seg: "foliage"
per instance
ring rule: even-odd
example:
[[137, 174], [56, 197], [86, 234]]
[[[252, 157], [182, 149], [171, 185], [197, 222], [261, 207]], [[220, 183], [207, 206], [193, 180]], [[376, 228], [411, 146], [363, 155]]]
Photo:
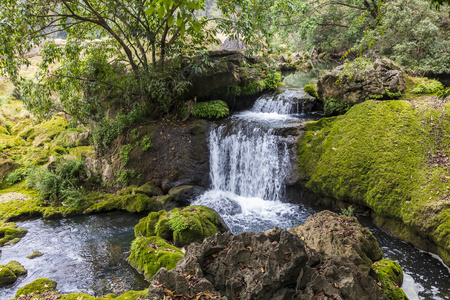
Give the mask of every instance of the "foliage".
[[114, 181], [114, 184], [122, 184], [125, 186], [129, 185], [130, 181], [135, 178], [139, 178], [141, 176], [133, 169], [123, 169], [125, 170], [120, 170], [118, 171], [114, 174], [116, 178]]
[[199, 118], [210, 119], [219, 119], [225, 117], [229, 115], [229, 110], [228, 106], [224, 101], [220, 100], [212, 100], [214, 101], [204, 102], [200, 102], [196, 103], [194, 109], [192, 113], [195, 117]]
[[324, 112], [325, 116], [333, 116], [345, 114], [352, 106], [351, 104], [347, 103], [345, 103], [337, 99], [331, 98], [324, 101]]
[[72, 206], [77, 206], [81, 203], [84, 192], [84, 188], [80, 185], [86, 180], [86, 167], [83, 160], [68, 160], [64, 162], [60, 161], [55, 163], [55, 165], [46, 169], [34, 169], [29, 175], [27, 181], [28, 187], [40, 191], [40, 199], [53, 206], [63, 205]]
[[391, 92], [387, 89], [385, 89], [386, 95], [391, 99], [395, 99], [400, 97], [401, 96], [401, 92]]
[[132, 152], [133, 146], [130, 144], [126, 144], [128, 145], [123, 145], [120, 151], [120, 160], [122, 164], [123, 165], [125, 166], [129, 160], [130, 157], [129, 157], [131, 150]]
[[149, 149], [153, 147], [153, 145], [151, 139], [147, 137], [144, 137], [141, 143], [142, 148], [142, 152], [143, 150], [144, 152], [149, 150]]
[[430, 80], [426, 78], [424, 78], [425, 82], [420, 83], [417, 87], [412, 90], [412, 93], [417, 94], [435, 94], [439, 92], [439, 91], [443, 89], [443, 84], [436, 80]]
[[9, 186], [10, 186], [21, 181], [25, 179], [28, 174], [28, 169], [26, 168], [19, 168], [15, 170], [7, 175], [5, 179], [5, 183]]
[[139, 131], [138, 133], [136, 129], [132, 129], [131, 132], [132, 138], [135, 142], [136, 141], [139, 139]]
[[354, 215], [354, 209], [351, 205], [346, 208], [341, 209], [341, 213], [340, 213], [341, 215], [349, 217]]
[[179, 234], [183, 231], [189, 227], [188, 223], [181, 217], [179, 211], [174, 211], [176, 212], [173, 212], [168, 222], [168, 224], [170, 228], [174, 233]]

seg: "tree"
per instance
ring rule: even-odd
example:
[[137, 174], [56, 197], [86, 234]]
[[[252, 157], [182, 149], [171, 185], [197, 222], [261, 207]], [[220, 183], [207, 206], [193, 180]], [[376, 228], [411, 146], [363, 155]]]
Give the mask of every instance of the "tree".
[[[208, 58], [204, 55], [197, 59], [191, 59], [208, 44], [217, 42], [214, 36], [219, 28], [228, 34], [255, 35], [261, 23], [247, 21], [251, 12], [243, 13], [244, 9], [250, 10], [256, 1], [244, 0], [224, 0], [217, 4], [223, 15], [219, 18], [209, 19], [202, 13], [205, 9], [205, 0], [5, 0], [0, 3], [0, 71], [9, 76], [20, 89], [22, 98], [29, 109], [35, 113], [45, 116], [57, 111], [64, 112], [85, 123], [94, 122], [99, 123], [106, 115], [115, 116], [125, 111], [128, 116], [134, 110], [137, 115], [145, 113], [162, 114], [168, 113], [178, 105], [177, 100], [189, 84], [183, 76], [188, 69], [202, 70], [198, 66], [193, 68], [192, 63], [201, 64]], [[26, 53], [38, 45], [42, 45], [40, 70], [33, 80], [22, 78], [18, 72], [21, 66], [29, 64]], [[59, 32], [67, 32], [67, 41], [61, 45], [45, 38]]]

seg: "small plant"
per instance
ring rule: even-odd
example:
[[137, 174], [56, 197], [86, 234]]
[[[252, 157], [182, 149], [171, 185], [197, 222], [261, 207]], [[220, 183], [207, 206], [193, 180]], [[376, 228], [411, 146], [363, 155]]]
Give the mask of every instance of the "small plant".
[[400, 97], [401, 96], [401, 92], [391, 92], [387, 89], [385, 89], [385, 91], [387, 95], [390, 99], [395, 99]]
[[147, 137], [144, 137], [141, 143], [142, 148], [142, 152], [143, 150], [144, 152], [150, 149], [153, 145], [151, 139]]
[[173, 213], [169, 221], [168, 222], [169, 228], [175, 232], [173, 233], [180, 233], [189, 227], [188, 223], [181, 217], [179, 212], [177, 211]]
[[442, 83], [437, 80], [430, 79], [426, 78], [422, 78], [425, 82], [420, 83], [417, 87], [412, 90], [411, 92], [415, 94], [435, 94], [442, 90], [444, 88], [443, 87]]
[[129, 155], [132, 150], [132, 145], [130, 144], [129, 144], [122, 146], [122, 147], [120, 151], [120, 160], [124, 166], [126, 165], [129, 160], [130, 156]]
[[139, 178], [140, 176], [134, 169], [130, 169], [128, 170], [120, 170], [115, 173], [116, 180], [115, 178], [114, 183], [115, 184], [121, 184], [125, 186], [128, 186], [130, 182], [133, 178]]
[[8, 174], [5, 180], [6, 184], [9, 186], [19, 182], [26, 178], [26, 177], [28, 174], [28, 169], [26, 168], [19, 168]]
[[349, 217], [354, 215], [354, 208], [350, 205], [349, 207], [341, 209], [341, 211], [340, 215], [346, 216]]
[[136, 129], [132, 129], [131, 132], [132, 138], [135, 142], [136, 141], [139, 139], [139, 131], [138, 133]]

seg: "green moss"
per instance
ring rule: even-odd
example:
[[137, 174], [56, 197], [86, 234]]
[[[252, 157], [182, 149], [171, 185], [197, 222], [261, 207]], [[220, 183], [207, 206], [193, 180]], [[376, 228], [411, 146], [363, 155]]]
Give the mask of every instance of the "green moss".
[[374, 263], [372, 266], [373, 276], [375, 280], [381, 284], [381, 290], [387, 295], [389, 299], [394, 300], [406, 300], [408, 299], [401, 287], [403, 280], [403, 272], [400, 265], [396, 262], [388, 259], [384, 259]]
[[[309, 190], [338, 200], [356, 203], [370, 208], [382, 217], [400, 221], [410, 229], [434, 242], [440, 249], [442, 259], [449, 256], [443, 253], [450, 253], [450, 208], [446, 203], [449, 196], [445, 158], [450, 152], [450, 111], [447, 105], [435, 109], [427, 103], [414, 103], [403, 101], [369, 101], [354, 106], [343, 116], [312, 122], [306, 125], [304, 135], [298, 146], [298, 160], [302, 183]], [[421, 242], [416, 238], [412, 243], [417, 244]], [[438, 158], [437, 164], [432, 162]]]
[[411, 92], [415, 94], [435, 94], [440, 91], [443, 87], [442, 83], [437, 80], [425, 78], [422, 78], [422, 82], [419, 83]]
[[415, 77], [404, 75], [405, 81], [405, 89], [401, 95], [400, 99], [405, 100], [416, 100], [421, 98], [425, 94], [431, 94], [435, 95], [440, 89], [442, 85], [439, 81], [426, 78], [427, 77]]
[[213, 210], [204, 206], [188, 206], [183, 209], [175, 208], [168, 213], [164, 211], [150, 213], [147, 217], [143, 218], [135, 227], [135, 234], [137, 237], [144, 236], [156, 236], [161, 237], [180, 246], [188, 245], [193, 242], [202, 242], [204, 238], [208, 237], [220, 231], [224, 230], [219, 215]]
[[124, 210], [130, 212], [157, 211], [161, 209], [161, 203], [154, 198], [151, 198], [143, 194], [130, 194], [122, 196], [116, 196], [107, 194], [95, 193], [91, 193], [90, 195], [97, 198], [92, 199], [96, 202], [84, 211], [87, 213], [116, 210]]
[[36, 292], [42, 293], [46, 291], [54, 291], [56, 287], [57, 283], [55, 281], [45, 278], [41, 278], [36, 280], [31, 283], [24, 286], [18, 290], [15, 297], [17, 298], [22, 295], [27, 295]]
[[0, 265], [0, 288], [13, 283], [17, 280], [17, 276], [8, 268], [5, 266]]
[[35, 251], [26, 257], [29, 259], [32, 259], [45, 255], [39, 251]]
[[102, 300], [106, 299], [125, 300], [132, 300], [143, 299], [147, 296], [148, 292], [148, 290], [143, 290], [145, 291], [130, 291], [116, 297], [115, 298], [113, 294], [109, 294], [102, 297], [96, 297], [86, 294], [82, 293], [60, 294], [54, 294], [61, 300]]
[[304, 86], [304, 91], [310, 95], [316, 98], [317, 99], [321, 100], [321, 99], [317, 92], [317, 86], [314, 84], [308, 84]]
[[11, 261], [5, 266], [9, 269], [17, 276], [27, 275], [27, 271], [19, 262], [15, 261]]
[[128, 259], [131, 265], [144, 275], [149, 280], [151, 280], [158, 270], [162, 267], [164, 267], [169, 270], [175, 268], [179, 260], [183, 258], [183, 253], [177, 248], [169, 244], [159, 237], [148, 237], [142, 238], [138, 237], [132, 242], [131, 249], [131, 253]]
[[14, 239], [23, 237], [27, 232], [27, 230], [19, 228], [16, 227], [18, 226], [14, 223], [0, 223], [0, 247], [2, 246], [9, 241]]

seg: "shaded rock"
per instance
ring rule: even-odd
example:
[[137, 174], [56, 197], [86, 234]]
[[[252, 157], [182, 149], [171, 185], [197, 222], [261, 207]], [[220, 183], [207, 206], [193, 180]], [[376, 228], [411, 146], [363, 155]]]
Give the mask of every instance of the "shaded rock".
[[21, 296], [22, 295], [28, 295], [32, 293], [42, 293], [46, 291], [54, 291], [56, 288], [57, 284], [55, 281], [45, 278], [41, 278], [34, 281], [33, 282], [22, 287], [18, 290], [15, 296], [17, 298]]
[[171, 195], [163, 195], [165, 196], [161, 196], [157, 197], [157, 199], [162, 205], [162, 209], [166, 211], [169, 211], [177, 207], [180, 207], [179, 202], [174, 199]]
[[303, 238], [307, 246], [316, 250], [325, 258], [329, 258], [335, 256], [341, 256], [348, 259], [362, 270], [366, 274], [368, 274], [374, 261], [382, 259], [383, 253], [377, 241], [368, 228], [361, 226], [355, 217], [346, 217], [326, 210], [309, 217], [306, 222], [298, 227], [291, 229], [291, 231]]
[[19, 262], [15, 261], [11, 261], [5, 266], [9, 269], [17, 276], [27, 275], [27, 271]]
[[13, 283], [17, 280], [17, 276], [8, 268], [5, 266], [0, 266], [0, 288]]
[[32, 259], [45, 255], [39, 251], [34, 251], [34, 252], [26, 257], [29, 259]]
[[213, 209], [203, 206], [189, 206], [183, 209], [176, 208], [168, 212], [164, 211], [154, 212], [150, 213], [147, 217], [141, 219], [139, 223], [135, 227], [135, 237], [148, 236], [157, 236], [174, 243], [179, 246], [187, 245], [193, 242], [201, 242], [205, 238], [210, 236], [218, 232], [224, 232], [228, 230], [223, 220]]
[[136, 193], [141, 193], [146, 195], [150, 197], [155, 196], [163, 195], [163, 194], [162, 190], [158, 187], [157, 187], [153, 181], [150, 181], [144, 184], [145, 185], [140, 186], [133, 191]]
[[140, 272], [143, 273], [146, 279], [151, 280], [156, 272], [162, 267], [163, 267], [169, 270], [175, 268], [178, 261], [184, 257], [183, 253], [177, 248], [169, 244], [161, 238], [153, 236], [155, 237], [138, 237], [132, 242], [130, 255], [127, 260], [132, 266]]
[[368, 65], [362, 69], [355, 70], [351, 77], [347, 75], [340, 77], [346, 65], [340, 66], [322, 76], [317, 82], [318, 94], [325, 102], [325, 116], [337, 115], [344, 113], [353, 105], [369, 99], [392, 99], [399, 96], [405, 88], [405, 82], [402, 70], [388, 59], [378, 59], [372, 65]]
[[205, 192], [205, 189], [201, 187], [197, 186], [187, 185], [182, 185], [184, 186], [180, 186], [170, 189], [169, 191], [169, 195], [171, 195], [179, 205], [180, 206], [184, 206], [189, 205], [191, 201], [198, 197], [200, 195]]
[[247, 50], [247, 45], [240, 39], [236, 39], [229, 37], [227, 37], [221, 46], [221, 50], [234, 51], [243, 51]]
[[163, 268], [155, 275], [153, 283], [149, 290], [149, 299], [163, 299], [168, 289], [179, 296], [194, 297], [201, 291], [219, 299], [251, 299], [266, 300], [310, 299], [387, 299], [372, 278], [364, 274], [353, 264], [344, 258], [335, 258], [324, 260], [319, 258], [314, 268], [309, 265], [310, 260], [303, 241], [295, 235], [278, 227], [265, 233], [257, 233], [245, 232], [239, 235], [235, 236], [230, 233], [219, 233], [205, 240], [200, 244], [194, 243], [188, 246], [185, 256], [178, 264], [175, 270], [168, 271]]

